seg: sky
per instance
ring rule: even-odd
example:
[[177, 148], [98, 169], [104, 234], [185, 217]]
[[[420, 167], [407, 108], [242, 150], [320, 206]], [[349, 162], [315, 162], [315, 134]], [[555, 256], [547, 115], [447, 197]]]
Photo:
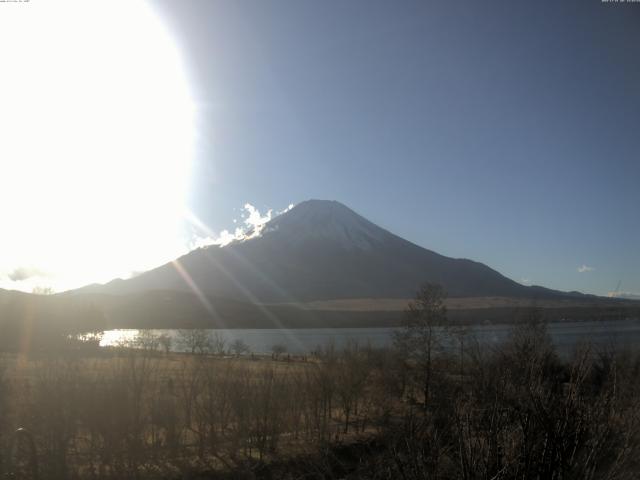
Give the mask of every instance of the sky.
[[[97, 20], [107, 39], [119, 39], [124, 45], [118, 50], [76, 52], [70, 61], [114, 62], [113, 67], [85, 80], [101, 84], [106, 73], [139, 69], [144, 81], [133, 90], [124, 87], [124, 98], [134, 102], [150, 82], [159, 90], [148, 102], [168, 96], [176, 102], [147, 116], [147, 106], [137, 118], [160, 144], [149, 153], [146, 142], [133, 150], [154, 160], [143, 166], [127, 197], [163, 198], [163, 190], [183, 197], [192, 222], [179, 241], [164, 242], [161, 217], [142, 230], [145, 204], [133, 216], [122, 206], [127, 223], [106, 224], [121, 233], [100, 245], [121, 254], [130, 240], [138, 239], [118, 271], [141, 269], [191, 248], [205, 229], [216, 236], [241, 224], [244, 205], [251, 204], [244, 216], [280, 210], [310, 198], [338, 200], [370, 220], [408, 240], [445, 255], [477, 260], [522, 283], [601, 294], [616, 290], [640, 294], [640, 158], [640, 3], [603, 3], [596, 0], [523, 2], [505, 1], [430, 1], [190, 0], [154, 0], [139, 15], [115, 1], [114, 14]], [[5, 224], [15, 247], [3, 249], [5, 280], [0, 286], [32, 287], [34, 283], [9, 281], [18, 268], [38, 270], [37, 262], [11, 261], [22, 240], [19, 223]], [[77, 241], [68, 256], [82, 249], [89, 259], [100, 225], [93, 225], [89, 239], [84, 228], [75, 227]], [[142, 266], [132, 264], [147, 243], [161, 244]], [[99, 217], [110, 212], [108, 205], [93, 205], [81, 217]], [[129, 114], [125, 106], [111, 114], [116, 128]], [[188, 172], [187, 187], [176, 191], [171, 180]], [[181, 140], [164, 145], [176, 130], [186, 132]], [[125, 45], [149, 39], [132, 55]], [[127, 38], [122, 18], [130, 18], [132, 37]], [[117, 190], [121, 176], [113, 173], [109, 183]], [[47, 233], [35, 228], [31, 237], [47, 239]], [[174, 118], [174, 123], [155, 125], [156, 118]], [[146, 26], [134, 36], [136, 21]], [[77, 158], [94, 158], [88, 150]], [[50, 33], [55, 39], [64, 23]], [[97, 175], [86, 184], [101, 183]], [[123, 67], [119, 58], [132, 57]], [[118, 138], [129, 138], [125, 127]]]

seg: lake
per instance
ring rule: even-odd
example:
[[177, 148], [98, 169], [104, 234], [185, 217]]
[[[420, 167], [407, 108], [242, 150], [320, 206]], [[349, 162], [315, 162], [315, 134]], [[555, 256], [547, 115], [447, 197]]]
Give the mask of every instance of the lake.
[[[369, 344], [377, 348], [392, 345], [394, 328], [319, 328], [314, 329], [224, 329], [207, 331], [211, 336], [216, 332], [224, 337], [228, 346], [237, 339], [244, 341], [252, 353], [261, 354], [270, 353], [273, 345], [283, 345], [290, 354], [308, 354], [319, 346], [326, 346], [332, 344], [339, 349], [351, 342], [356, 342], [361, 345]], [[625, 319], [599, 322], [594, 321], [550, 323], [548, 329], [553, 342], [560, 352], [568, 353], [578, 343], [589, 342], [601, 347], [614, 346], [619, 349], [637, 349], [640, 345], [640, 319]], [[479, 325], [470, 327], [470, 335], [485, 345], [495, 345], [507, 339], [513, 327], [509, 325]], [[100, 346], [113, 346], [123, 343], [135, 341], [142, 331], [138, 330], [110, 330], [104, 332]], [[180, 352], [181, 346], [178, 340], [178, 330], [148, 330], [155, 335], [167, 335], [172, 338], [172, 349]]]

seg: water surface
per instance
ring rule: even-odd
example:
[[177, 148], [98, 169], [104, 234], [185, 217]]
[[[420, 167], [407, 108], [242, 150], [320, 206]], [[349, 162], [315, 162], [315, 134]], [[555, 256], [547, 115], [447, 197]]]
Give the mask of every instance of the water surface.
[[[282, 345], [289, 354], [307, 354], [321, 347], [332, 345], [339, 349], [344, 347], [351, 342], [378, 347], [390, 346], [393, 341], [393, 333], [398, 330], [394, 328], [316, 328], [314, 329], [231, 329], [205, 330], [209, 336], [220, 335], [226, 340], [227, 349], [235, 340], [242, 340], [249, 348], [252, 353], [261, 354], [270, 353], [275, 345]], [[640, 319], [626, 319], [599, 322], [595, 321], [552, 323], [547, 326], [553, 342], [560, 351], [567, 352], [580, 343], [589, 342], [600, 347], [623, 349], [640, 349]], [[469, 338], [476, 339], [483, 345], [497, 345], [508, 338], [513, 327], [509, 325], [477, 325], [469, 328]], [[100, 346], [113, 346], [123, 343], [134, 343], [145, 330], [111, 330], [104, 333]], [[167, 335], [172, 339], [171, 348], [175, 351], [184, 351], [185, 347], [180, 340], [179, 330], [148, 330], [147, 332], [157, 335]]]

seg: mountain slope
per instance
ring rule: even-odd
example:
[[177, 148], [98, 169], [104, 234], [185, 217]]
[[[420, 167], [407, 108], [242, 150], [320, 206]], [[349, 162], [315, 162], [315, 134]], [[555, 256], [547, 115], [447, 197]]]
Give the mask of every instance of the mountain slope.
[[248, 235], [246, 240], [236, 241], [224, 247], [212, 246], [195, 250], [175, 261], [127, 280], [116, 280], [105, 285], [87, 287], [84, 291], [115, 294], [128, 294], [156, 290], [195, 291], [206, 296], [226, 297], [256, 303], [291, 303], [350, 298], [411, 298], [420, 284], [428, 281], [441, 283], [451, 297], [475, 297], [494, 296], [528, 298], [547, 298], [570, 295], [541, 288], [522, 286], [483, 264], [465, 259], [452, 259], [415, 245], [375, 225], [340, 203], [332, 201], [311, 200], [302, 203], [267, 223], [258, 235]]

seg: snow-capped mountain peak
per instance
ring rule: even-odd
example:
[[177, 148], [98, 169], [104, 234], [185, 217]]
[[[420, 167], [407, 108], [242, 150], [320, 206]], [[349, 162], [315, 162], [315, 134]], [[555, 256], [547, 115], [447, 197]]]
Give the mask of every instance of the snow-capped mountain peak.
[[285, 213], [276, 217], [267, 223], [262, 233], [263, 236], [277, 237], [290, 244], [298, 244], [310, 241], [328, 241], [346, 250], [358, 249], [369, 250], [385, 242], [391, 234], [367, 220], [337, 201], [317, 200], [308, 200], [297, 205]]

